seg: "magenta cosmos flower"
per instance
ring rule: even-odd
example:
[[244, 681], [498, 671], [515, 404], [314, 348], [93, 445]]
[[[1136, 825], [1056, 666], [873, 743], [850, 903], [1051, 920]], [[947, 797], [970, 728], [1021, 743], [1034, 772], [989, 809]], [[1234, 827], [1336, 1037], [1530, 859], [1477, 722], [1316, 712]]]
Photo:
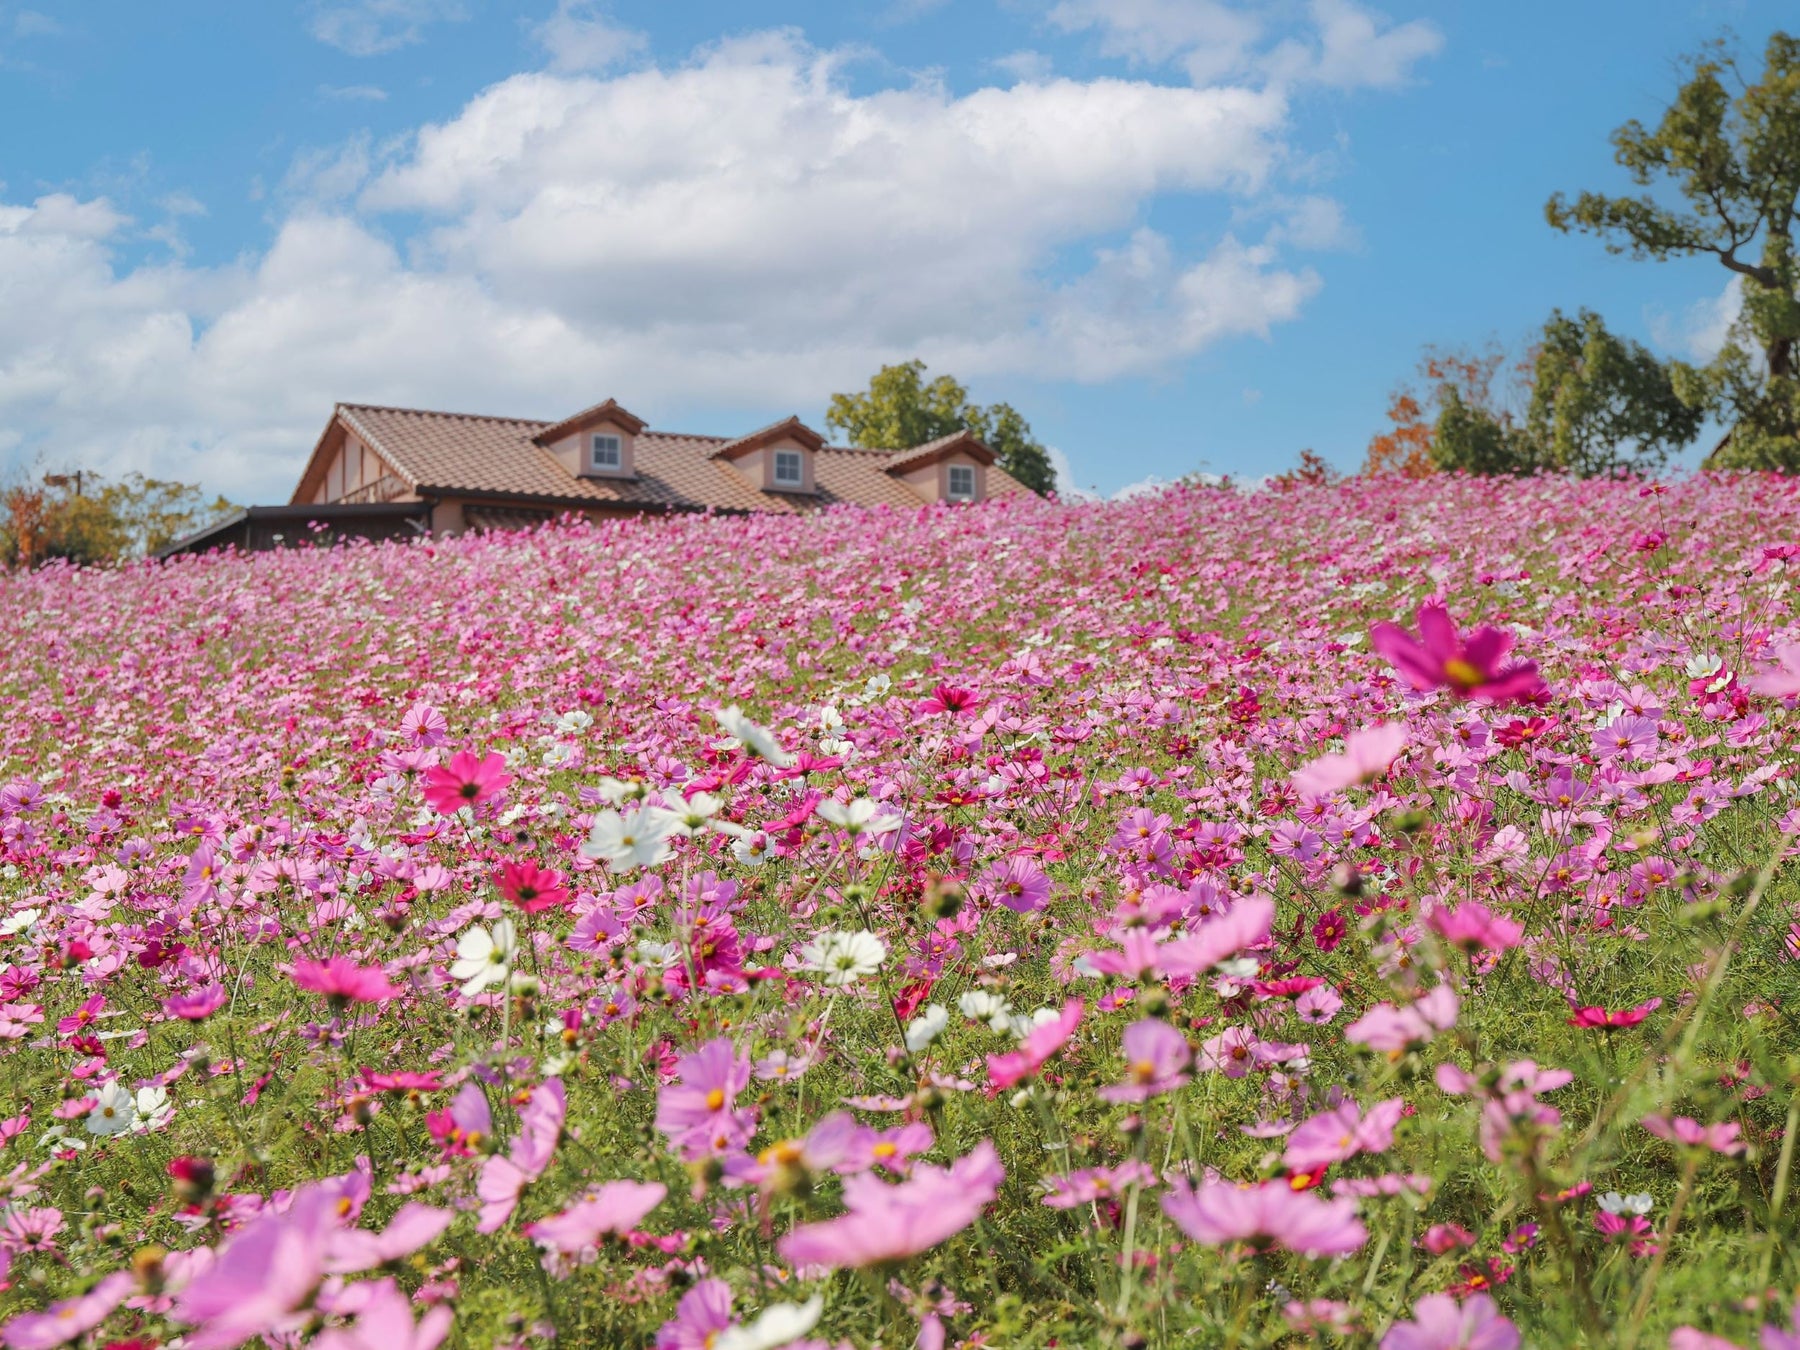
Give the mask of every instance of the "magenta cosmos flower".
[[567, 888], [567, 877], [563, 872], [542, 867], [534, 860], [502, 863], [496, 874], [496, 884], [499, 890], [523, 912], [529, 914], [568, 904], [571, 898]]
[[1128, 1067], [1125, 1083], [1100, 1088], [1099, 1095], [1106, 1100], [1116, 1102], [1140, 1102], [1176, 1089], [1187, 1083], [1193, 1056], [1192, 1049], [1180, 1032], [1161, 1020], [1148, 1017], [1129, 1026], [1123, 1034], [1123, 1053]]
[[1449, 1294], [1433, 1294], [1420, 1299], [1414, 1308], [1414, 1320], [1394, 1324], [1380, 1342], [1380, 1350], [1515, 1350], [1520, 1344], [1520, 1334], [1488, 1295], [1478, 1294], [1460, 1304]]
[[1393, 623], [1377, 623], [1371, 630], [1371, 645], [1418, 691], [1449, 687], [1456, 695], [1503, 703], [1527, 699], [1545, 690], [1534, 662], [1527, 661], [1501, 665], [1513, 642], [1511, 635], [1487, 625], [1461, 638], [1444, 607], [1427, 603], [1415, 613], [1420, 635], [1417, 639]]
[[1354, 1199], [1323, 1200], [1311, 1191], [1296, 1191], [1284, 1180], [1247, 1185], [1226, 1182], [1206, 1183], [1196, 1190], [1183, 1185], [1160, 1198], [1167, 1216], [1193, 1240], [1215, 1246], [1242, 1240], [1260, 1247], [1275, 1245], [1308, 1257], [1341, 1256], [1361, 1248], [1368, 1233], [1357, 1217]]
[[330, 1001], [339, 1005], [351, 1002], [383, 1002], [398, 996], [401, 991], [390, 983], [381, 967], [362, 967], [344, 957], [333, 957], [323, 962], [304, 960], [296, 961], [291, 974], [295, 984], [301, 988], [324, 995]]
[[1057, 1018], [1033, 1029], [1024, 1039], [1017, 1051], [1001, 1055], [990, 1055], [987, 1060], [990, 1084], [994, 1090], [1005, 1090], [1033, 1074], [1066, 1043], [1079, 1023], [1084, 1011], [1084, 1003], [1078, 999], [1068, 999]]
[[1568, 1025], [1585, 1028], [1612, 1030], [1632, 1027], [1641, 1024], [1651, 1012], [1660, 1007], [1662, 1000], [1658, 997], [1632, 1007], [1618, 1010], [1608, 1010], [1596, 1005], [1577, 1005], [1571, 1002], [1573, 1013], [1567, 1020]]
[[446, 766], [436, 766], [427, 771], [423, 780], [423, 792], [427, 803], [441, 814], [452, 814], [464, 806], [473, 807], [498, 795], [513, 780], [504, 768], [504, 760], [499, 753], [491, 753], [479, 761], [470, 751], [459, 751]]
[[799, 1227], [780, 1240], [778, 1251], [792, 1265], [834, 1268], [860, 1267], [900, 1261], [934, 1247], [968, 1226], [995, 1197], [1005, 1172], [992, 1141], [984, 1139], [975, 1149], [946, 1168], [920, 1165], [909, 1180], [895, 1185], [878, 1180], [873, 1173], [861, 1173], [844, 1181], [844, 1196], [849, 1212], [837, 1218]]

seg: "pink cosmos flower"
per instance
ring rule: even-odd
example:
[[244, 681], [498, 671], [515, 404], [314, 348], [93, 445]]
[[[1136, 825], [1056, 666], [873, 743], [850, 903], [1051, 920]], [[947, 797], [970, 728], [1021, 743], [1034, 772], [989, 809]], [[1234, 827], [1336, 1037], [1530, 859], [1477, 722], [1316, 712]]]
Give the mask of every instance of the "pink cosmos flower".
[[1405, 727], [1396, 723], [1378, 723], [1346, 735], [1344, 752], [1325, 755], [1311, 761], [1295, 771], [1292, 781], [1296, 790], [1304, 796], [1320, 796], [1336, 790], [1372, 780], [1384, 773], [1408, 743]]
[[199, 989], [172, 996], [164, 1002], [164, 1011], [169, 1016], [191, 1021], [201, 1021], [212, 1015], [225, 1005], [228, 996], [223, 985], [210, 985]]
[[1775, 648], [1775, 664], [1764, 672], [1747, 678], [1744, 683], [1751, 691], [1771, 697], [1784, 698], [1800, 694], [1800, 644], [1784, 643]]
[[1393, 623], [1379, 622], [1371, 629], [1371, 646], [1390, 662], [1415, 689], [1422, 691], [1447, 687], [1460, 697], [1475, 697], [1499, 704], [1531, 698], [1545, 689], [1534, 662], [1525, 661], [1503, 667], [1501, 663], [1513, 642], [1512, 635], [1485, 625], [1462, 639], [1444, 607], [1429, 603], [1417, 609], [1418, 640]]
[[358, 1229], [341, 1229], [330, 1234], [326, 1247], [325, 1267], [329, 1274], [356, 1273], [401, 1260], [431, 1243], [449, 1226], [454, 1217], [453, 1211], [411, 1202], [396, 1212], [380, 1234]]
[[312, 1316], [306, 1307], [325, 1272], [323, 1260], [327, 1237], [336, 1226], [338, 1197], [323, 1184], [300, 1188], [285, 1211], [264, 1214], [252, 1220], [226, 1241], [211, 1264], [199, 1272], [175, 1298], [171, 1316], [196, 1328], [184, 1340], [193, 1350], [227, 1350], [257, 1336], [297, 1331]]
[[1348, 1101], [1333, 1110], [1312, 1116], [1298, 1126], [1288, 1140], [1282, 1164], [1291, 1171], [1308, 1172], [1364, 1152], [1381, 1153], [1391, 1146], [1395, 1129], [1405, 1110], [1404, 1098], [1393, 1098], [1378, 1104], [1364, 1115], [1354, 1101]]
[[677, 1063], [678, 1083], [660, 1089], [655, 1124], [686, 1159], [720, 1155], [740, 1147], [751, 1136], [752, 1118], [736, 1106], [735, 1097], [749, 1083], [750, 1057], [739, 1055], [730, 1039], [722, 1036], [681, 1057]]
[[400, 728], [403, 737], [416, 747], [432, 747], [444, 745], [448, 740], [448, 724], [443, 712], [427, 704], [419, 703], [412, 706], [402, 717]]
[[1211, 1181], [1193, 1190], [1184, 1184], [1161, 1197], [1161, 1206], [1170, 1219], [1193, 1240], [1215, 1246], [1242, 1240], [1260, 1246], [1275, 1245], [1308, 1257], [1342, 1256], [1362, 1247], [1368, 1232], [1357, 1218], [1354, 1199], [1326, 1200], [1309, 1191], [1296, 1191], [1285, 1181], [1277, 1180], [1248, 1185]]
[[711, 1350], [720, 1333], [733, 1325], [731, 1289], [723, 1279], [709, 1277], [698, 1282], [683, 1295], [677, 1306], [675, 1317], [661, 1327], [657, 1333], [656, 1350]]
[[1438, 985], [1410, 1005], [1399, 1007], [1384, 1003], [1377, 1005], [1362, 1017], [1344, 1027], [1345, 1040], [1379, 1051], [1396, 1054], [1427, 1044], [1439, 1033], [1454, 1026], [1460, 1011], [1460, 1002], [1449, 985]]
[[1574, 1014], [1566, 1020], [1568, 1025], [1585, 1028], [1595, 1028], [1607, 1031], [1635, 1026], [1645, 1021], [1649, 1014], [1661, 1005], [1662, 1000], [1658, 997], [1630, 1008], [1609, 1011], [1596, 1005], [1578, 1005], [1572, 999], [1570, 1005]]
[[1671, 1119], [1658, 1113], [1643, 1118], [1640, 1123], [1649, 1132], [1668, 1141], [1692, 1147], [1702, 1147], [1727, 1156], [1738, 1156], [1746, 1150], [1746, 1144], [1739, 1138], [1740, 1126], [1735, 1122], [1725, 1122], [1706, 1126], [1691, 1117], [1682, 1116]]
[[1064, 1175], [1044, 1177], [1042, 1183], [1047, 1191], [1041, 1202], [1045, 1206], [1058, 1209], [1067, 1209], [1120, 1196], [1131, 1186], [1148, 1186], [1156, 1184], [1156, 1175], [1148, 1165], [1132, 1158], [1113, 1167], [1085, 1169]]
[[444, 1151], [445, 1156], [473, 1156], [493, 1133], [492, 1115], [485, 1094], [476, 1082], [466, 1082], [458, 1092], [447, 1109], [429, 1113], [426, 1118], [427, 1130]]
[[1476, 901], [1469, 901], [1453, 909], [1441, 907], [1433, 911], [1427, 919], [1427, 925], [1448, 943], [1472, 954], [1482, 950], [1502, 952], [1517, 946], [1522, 939], [1524, 925], [1514, 920], [1496, 915], [1485, 905]]
[[1014, 855], [988, 868], [982, 875], [979, 883], [1002, 905], [1017, 912], [1041, 910], [1048, 903], [1052, 889], [1051, 878], [1028, 856]]
[[909, 1180], [895, 1184], [881, 1182], [870, 1172], [851, 1177], [844, 1182], [844, 1197], [849, 1212], [837, 1218], [796, 1228], [778, 1242], [778, 1252], [791, 1265], [833, 1268], [858, 1267], [901, 1260], [934, 1247], [968, 1226], [995, 1197], [1005, 1172], [992, 1141], [984, 1139], [968, 1154], [944, 1168], [920, 1165]]
[[398, 996], [402, 992], [389, 982], [382, 967], [361, 967], [344, 957], [333, 957], [325, 961], [299, 960], [294, 963], [292, 975], [295, 984], [301, 988], [324, 995], [329, 1001], [340, 1005], [352, 1002], [383, 1002]]
[[423, 794], [428, 804], [441, 814], [451, 815], [464, 806], [473, 807], [496, 796], [513, 780], [505, 770], [503, 756], [493, 752], [479, 760], [467, 750], [455, 754], [447, 766], [437, 766], [428, 770], [423, 777]]
[[1500, 1313], [1493, 1299], [1485, 1294], [1477, 1294], [1460, 1304], [1450, 1294], [1433, 1294], [1420, 1299], [1413, 1308], [1414, 1320], [1395, 1323], [1380, 1342], [1380, 1350], [1518, 1350], [1520, 1334], [1511, 1322]]
[[1102, 1087], [1098, 1094], [1105, 1100], [1116, 1102], [1140, 1102], [1176, 1089], [1189, 1081], [1193, 1052], [1185, 1038], [1165, 1021], [1147, 1017], [1129, 1026], [1123, 1034], [1123, 1051], [1127, 1064], [1127, 1078], [1124, 1083]]
[[1007, 1054], [989, 1056], [987, 1060], [990, 1088], [996, 1091], [1007, 1089], [1034, 1073], [1067, 1042], [1081, 1020], [1085, 1005], [1080, 999], [1068, 999], [1056, 1019], [1034, 1028], [1023, 1040], [1018, 1050]]
[[103, 1322], [136, 1288], [137, 1280], [130, 1272], [120, 1272], [105, 1277], [86, 1293], [54, 1304], [43, 1312], [16, 1314], [0, 1331], [0, 1338], [10, 1350], [46, 1350], [80, 1338]]
[[549, 1078], [532, 1090], [520, 1113], [521, 1128], [505, 1157], [496, 1155], [487, 1159], [477, 1180], [476, 1193], [482, 1204], [477, 1232], [494, 1233], [509, 1220], [525, 1187], [545, 1172], [560, 1142], [566, 1117], [566, 1095], [561, 1078]]
[[597, 1245], [606, 1234], [622, 1234], [635, 1228], [666, 1197], [667, 1189], [663, 1184], [620, 1180], [603, 1184], [563, 1212], [527, 1225], [523, 1231], [547, 1250], [572, 1255]]
[[1671, 1332], [1669, 1340], [1669, 1350], [1741, 1350], [1737, 1343], [1723, 1338], [1707, 1334], [1689, 1326], [1682, 1326]]
[[1157, 968], [1165, 975], [1191, 975], [1206, 970], [1250, 947], [1258, 946], [1269, 939], [1275, 912], [1274, 901], [1267, 896], [1254, 895], [1238, 899], [1225, 913], [1204, 921], [1182, 936], [1160, 946], [1157, 953]]
[[435, 1350], [447, 1338], [454, 1315], [451, 1307], [444, 1303], [430, 1308], [414, 1323], [411, 1301], [391, 1279], [350, 1285], [331, 1300], [331, 1311], [341, 1315], [354, 1312], [356, 1319], [350, 1326], [328, 1328], [312, 1342], [313, 1350]]

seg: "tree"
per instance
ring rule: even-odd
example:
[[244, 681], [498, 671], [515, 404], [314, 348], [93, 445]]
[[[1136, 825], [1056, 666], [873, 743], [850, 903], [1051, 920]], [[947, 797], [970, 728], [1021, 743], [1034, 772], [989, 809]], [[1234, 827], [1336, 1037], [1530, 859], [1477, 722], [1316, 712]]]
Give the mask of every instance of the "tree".
[[993, 450], [1001, 467], [1034, 492], [1045, 494], [1054, 488], [1054, 473], [1044, 446], [1032, 437], [1029, 425], [1014, 407], [1002, 402], [984, 408], [972, 402], [965, 387], [948, 374], [925, 382], [926, 363], [916, 359], [878, 370], [866, 392], [832, 395], [826, 425], [843, 432], [854, 446], [895, 450], [908, 449], [959, 431], [970, 431]]
[[[1531, 357], [1512, 362], [1499, 344], [1491, 341], [1481, 349], [1427, 347], [1417, 371], [1426, 388], [1409, 385], [1397, 390], [1387, 412], [1393, 427], [1371, 439], [1364, 470], [1366, 474], [1396, 473], [1415, 479], [1442, 469], [1460, 469], [1473, 472], [1516, 472], [1517, 466], [1473, 469], [1470, 462], [1489, 463], [1489, 453], [1496, 445], [1511, 444], [1509, 428], [1517, 421]], [[1494, 424], [1487, 449], [1478, 450], [1463, 440], [1482, 423]], [[1439, 432], [1446, 412], [1455, 408], [1447, 426], [1454, 443], [1441, 445]]]
[[1669, 367], [1641, 344], [1612, 335], [1598, 314], [1584, 309], [1573, 320], [1555, 310], [1543, 329], [1534, 363], [1531, 399], [1524, 423], [1535, 460], [1544, 467], [1589, 477], [1628, 469], [1655, 473], [1672, 454], [1693, 441], [1705, 416], [1702, 409], [1684, 400], [1676, 389]]
[[1558, 193], [1545, 206], [1552, 227], [1598, 235], [1611, 252], [1649, 260], [1710, 256], [1742, 281], [1742, 311], [1719, 355], [1705, 367], [1677, 364], [1670, 374], [1681, 399], [1726, 421], [1729, 436], [1708, 461], [1709, 466], [1770, 468], [1800, 472], [1800, 262], [1795, 258], [1795, 219], [1800, 200], [1800, 39], [1778, 31], [1768, 40], [1761, 77], [1748, 81], [1721, 44], [1712, 44], [1688, 61], [1688, 76], [1654, 131], [1632, 119], [1611, 136], [1616, 160], [1644, 192], [1631, 197], [1582, 192], [1572, 203]]
[[112, 484], [91, 472], [24, 477], [0, 492], [0, 564], [31, 567], [55, 558], [80, 563], [104, 563], [145, 556], [235, 507], [222, 496], [209, 501], [197, 486], [131, 474]]

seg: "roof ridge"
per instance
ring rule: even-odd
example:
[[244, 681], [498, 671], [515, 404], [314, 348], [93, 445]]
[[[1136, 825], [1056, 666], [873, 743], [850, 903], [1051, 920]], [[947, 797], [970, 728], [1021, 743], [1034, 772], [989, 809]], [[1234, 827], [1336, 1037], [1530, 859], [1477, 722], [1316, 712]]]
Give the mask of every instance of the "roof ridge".
[[554, 422], [501, 415], [471, 413], [388, 405], [340, 402], [336, 406], [341, 409], [398, 413], [432, 417], [511, 423], [539, 427], [555, 425]]

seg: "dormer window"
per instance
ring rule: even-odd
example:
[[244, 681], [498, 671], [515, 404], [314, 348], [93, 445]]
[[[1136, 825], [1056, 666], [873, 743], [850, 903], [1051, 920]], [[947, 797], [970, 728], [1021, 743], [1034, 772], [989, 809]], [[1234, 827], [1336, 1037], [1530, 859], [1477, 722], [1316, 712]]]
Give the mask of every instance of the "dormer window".
[[590, 439], [589, 467], [592, 473], [619, 473], [623, 466], [623, 449], [622, 438], [615, 434], [593, 434]]
[[804, 486], [804, 468], [802, 452], [795, 450], [779, 449], [774, 452], [773, 475], [773, 483], [779, 487], [789, 487], [797, 489]]
[[950, 500], [968, 502], [974, 501], [976, 496], [976, 481], [974, 466], [959, 464], [948, 465], [947, 486], [947, 495]]

